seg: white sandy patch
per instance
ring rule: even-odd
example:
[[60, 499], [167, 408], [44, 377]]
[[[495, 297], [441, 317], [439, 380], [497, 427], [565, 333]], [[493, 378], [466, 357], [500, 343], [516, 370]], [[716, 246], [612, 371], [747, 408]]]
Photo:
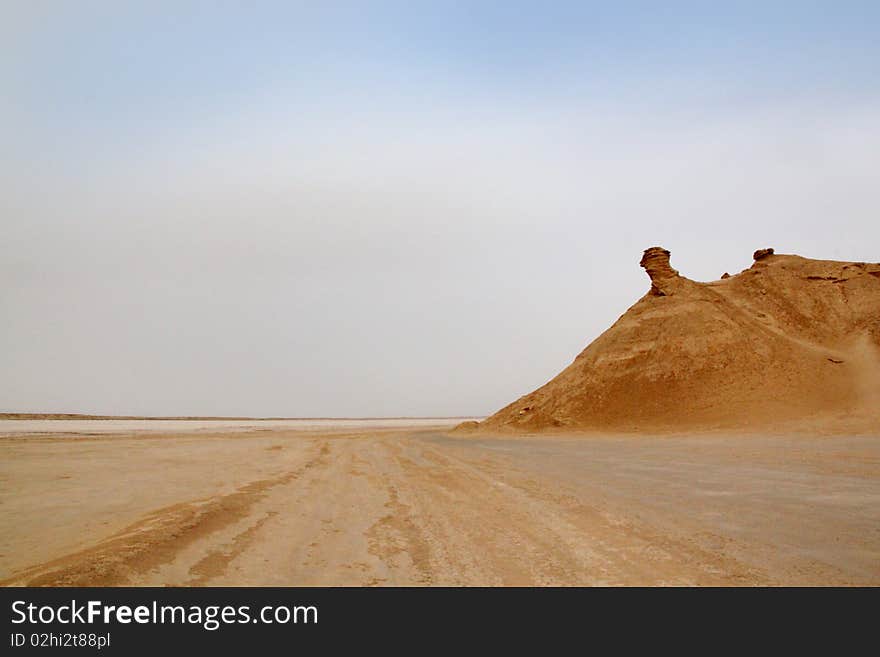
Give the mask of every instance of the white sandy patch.
[[133, 420], [56, 419], [0, 420], [0, 436], [77, 434], [82, 435], [107, 434], [212, 432], [254, 430], [293, 430], [306, 431], [348, 429], [370, 429], [416, 427], [450, 427], [470, 418], [375, 418], [371, 419], [296, 419], [274, 420], [160, 420], [153, 419]]

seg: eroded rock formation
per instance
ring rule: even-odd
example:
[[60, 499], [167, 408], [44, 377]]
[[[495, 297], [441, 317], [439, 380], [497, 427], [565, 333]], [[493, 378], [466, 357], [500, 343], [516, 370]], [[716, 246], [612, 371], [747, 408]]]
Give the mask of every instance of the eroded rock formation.
[[656, 296], [663, 296], [673, 291], [675, 284], [680, 277], [678, 271], [672, 268], [670, 264], [670, 251], [660, 247], [651, 247], [645, 250], [639, 264], [646, 270], [652, 284], [650, 293]]
[[576, 357], [573, 363], [547, 384], [508, 405], [471, 431], [658, 430], [697, 427], [753, 428], [828, 418], [880, 431], [880, 264], [815, 260], [774, 253], [773, 249], [757, 249], [751, 268], [718, 281], [698, 283], [680, 275], [670, 264], [670, 251], [658, 246], [645, 250], [640, 263], [651, 279], [650, 291]]

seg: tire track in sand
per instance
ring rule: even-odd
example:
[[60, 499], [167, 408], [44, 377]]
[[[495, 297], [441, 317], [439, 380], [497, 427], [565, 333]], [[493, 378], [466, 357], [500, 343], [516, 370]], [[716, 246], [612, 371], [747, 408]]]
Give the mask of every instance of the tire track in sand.
[[[248, 516], [253, 505], [264, 498], [271, 489], [289, 483], [320, 462], [326, 454], [326, 445], [322, 445], [318, 454], [296, 470], [274, 477], [249, 483], [226, 495], [175, 504], [156, 510], [112, 536], [88, 548], [23, 570], [0, 582], [0, 586], [122, 586], [163, 565], [173, 562], [182, 549]], [[195, 574], [201, 576], [221, 566], [222, 558], [208, 554], [207, 560]]]
[[418, 529], [431, 547], [433, 582], [447, 584], [596, 585], [645, 583], [722, 585], [760, 583], [766, 579], [764, 574], [730, 557], [660, 533], [633, 519], [607, 513], [586, 503], [579, 494], [520, 472], [493, 459], [470, 460], [415, 439], [392, 446], [403, 476], [399, 487], [417, 521]]

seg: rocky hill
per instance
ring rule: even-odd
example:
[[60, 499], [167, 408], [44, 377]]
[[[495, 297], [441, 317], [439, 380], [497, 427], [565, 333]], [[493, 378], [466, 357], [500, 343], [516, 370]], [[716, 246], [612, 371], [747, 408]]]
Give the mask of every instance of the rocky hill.
[[815, 260], [764, 249], [755, 252], [752, 266], [738, 274], [703, 283], [681, 276], [670, 264], [670, 251], [654, 246], [645, 251], [640, 263], [650, 277], [651, 289], [550, 382], [510, 404], [470, 430], [523, 432], [581, 430], [658, 431], [695, 428], [751, 428], [800, 426], [858, 431], [880, 429], [880, 264]]

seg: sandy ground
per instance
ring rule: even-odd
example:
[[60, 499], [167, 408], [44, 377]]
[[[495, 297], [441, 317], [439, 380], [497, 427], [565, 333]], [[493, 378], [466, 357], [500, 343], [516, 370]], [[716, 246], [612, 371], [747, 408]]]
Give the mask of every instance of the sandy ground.
[[639, 437], [628, 436], [483, 438], [447, 437], [441, 430], [404, 428], [311, 433], [286, 429], [239, 432], [70, 437], [9, 437], [0, 439], [0, 583], [39, 585], [632, 585], [880, 584], [880, 437], [735, 437], [725, 436]]

